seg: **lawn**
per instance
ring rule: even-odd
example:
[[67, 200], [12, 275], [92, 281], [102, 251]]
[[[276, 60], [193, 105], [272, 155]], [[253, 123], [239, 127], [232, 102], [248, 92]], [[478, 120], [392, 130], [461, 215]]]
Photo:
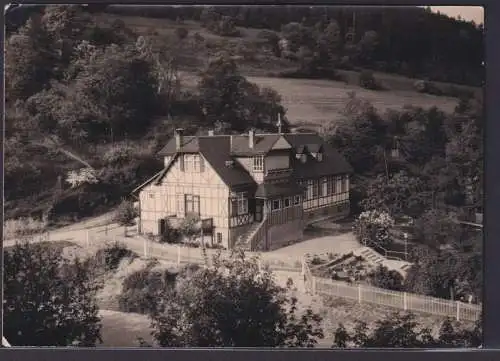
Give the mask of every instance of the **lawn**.
[[[255, 77], [249, 76], [249, 80], [261, 86], [273, 88], [281, 95], [283, 104], [287, 109], [287, 117], [294, 124], [310, 128], [317, 129], [322, 125], [333, 123], [341, 119], [344, 106], [349, 92], [355, 92], [358, 97], [368, 101], [379, 110], [383, 112], [389, 109], [398, 110], [408, 105], [429, 108], [435, 106], [446, 112], [452, 112], [459, 101], [455, 98], [429, 95], [406, 90], [388, 91], [372, 91], [342, 82], [328, 80], [292, 79], [265, 77]], [[198, 77], [191, 73], [182, 73], [182, 79], [185, 86], [192, 87], [196, 85]]]

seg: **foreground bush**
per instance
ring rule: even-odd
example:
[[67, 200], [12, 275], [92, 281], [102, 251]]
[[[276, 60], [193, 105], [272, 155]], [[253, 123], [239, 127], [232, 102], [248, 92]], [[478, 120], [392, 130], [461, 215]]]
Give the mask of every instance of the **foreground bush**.
[[289, 296], [288, 290], [276, 284], [270, 271], [260, 272], [256, 260], [247, 260], [242, 254], [234, 254], [228, 259], [215, 258], [213, 267], [194, 270], [178, 276], [175, 287], [168, 297], [158, 298], [157, 311], [152, 314], [154, 332], [154, 336], [159, 345], [166, 347], [310, 347], [317, 345], [317, 340], [323, 338], [323, 332], [320, 326], [322, 319], [309, 308], [302, 315], [297, 312], [297, 299]]
[[176, 274], [166, 270], [154, 270], [147, 268], [133, 273], [124, 280], [122, 293], [119, 298], [119, 309], [123, 312], [131, 312], [145, 314], [149, 314], [154, 312], [156, 308], [157, 298], [161, 297], [165, 297], [167, 291], [173, 287], [175, 283], [175, 278]]
[[92, 279], [93, 272], [90, 262], [76, 260], [72, 262], [63, 259], [62, 251], [44, 245], [28, 243], [16, 244], [11, 250], [4, 250], [4, 273], [3, 326], [4, 335], [12, 345], [19, 346], [94, 346], [101, 341], [101, 322], [98, 316], [98, 308], [96, 300], [96, 293], [99, 287]]
[[95, 256], [95, 258], [100, 266], [103, 267], [106, 272], [113, 271], [117, 269], [121, 261], [125, 258], [134, 258], [138, 256], [134, 252], [130, 250], [123, 244], [117, 242], [104, 248], [98, 250]]

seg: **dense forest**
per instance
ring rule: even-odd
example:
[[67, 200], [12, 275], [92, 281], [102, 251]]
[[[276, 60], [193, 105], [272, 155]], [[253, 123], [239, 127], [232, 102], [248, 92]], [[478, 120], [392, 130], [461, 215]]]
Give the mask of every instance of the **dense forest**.
[[[188, 20], [204, 21], [208, 18], [213, 17], [220, 21], [229, 21], [240, 27], [267, 29], [279, 32], [292, 27], [298, 34], [296, 47], [304, 46], [316, 52], [316, 43], [337, 38], [333, 49], [336, 56], [331, 65], [343, 67], [360, 66], [386, 72], [391, 72], [413, 77], [428, 78], [432, 80], [480, 86], [483, 81], [484, 42], [482, 25], [450, 18], [444, 15], [433, 13], [428, 9], [415, 7], [361, 7], [283, 6], [239, 6], [195, 7], [111, 6], [104, 11], [117, 14]], [[343, 57], [347, 57], [351, 60], [347, 61]]]

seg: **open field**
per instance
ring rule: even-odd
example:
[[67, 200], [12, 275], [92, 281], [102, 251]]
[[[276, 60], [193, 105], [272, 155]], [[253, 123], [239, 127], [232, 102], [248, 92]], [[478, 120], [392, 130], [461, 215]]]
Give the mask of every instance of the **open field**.
[[[414, 91], [373, 91], [336, 81], [326, 80], [292, 79], [265, 77], [248, 77], [249, 80], [261, 86], [273, 88], [281, 95], [283, 104], [287, 109], [287, 117], [294, 124], [314, 128], [325, 124], [334, 123], [342, 117], [341, 113], [343, 109], [349, 92], [355, 92], [358, 97], [368, 101], [379, 110], [383, 112], [389, 109], [398, 110], [408, 105], [426, 108], [435, 106], [446, 112], [452, 112], [459, 101], [454, 98], [421, 94]], [[184, 84], [191, 87], [195, 86], [198, 78], [195, 74], [183, 73], [182, 78]]]

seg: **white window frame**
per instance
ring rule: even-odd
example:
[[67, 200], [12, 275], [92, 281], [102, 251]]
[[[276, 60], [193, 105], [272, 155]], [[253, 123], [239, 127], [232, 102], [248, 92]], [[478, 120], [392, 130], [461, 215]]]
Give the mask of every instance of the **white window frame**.
[[313, 198], [311, 199], [315, 199], [319, 198], [319, 182], [316, 178], [316, 180], [313, 180], [312, 195]]
[[201, 162], [200, 155], [198, 154], [185, 154], [183, 155], [184, 169], [186, 171], [199, 173], [201, 170], [201, 165], [200, 167]]
[[341, 193], [343, 193], [347, 192], [347, 178], [344, 176], [343, 176], [339, 179], [341, 179]]
[[[292, 201], [291, 197], [286, 197], [285, 199], [284, 197], [283, 204], [283, 208], [290, 208], [292, 205]], [[286, 204], [287, 200], [289, 204], [288, 203], [288, 207]]]
[[[200, 205], [200, 195], [186, 194], [184, 196], [184, 209], [185, 215], [191, 214], [198, 215], [198, 217], [201, 213]], [[190, 207], [187, 206], [190, 205]]]
[[216, 236], [217, 238], [217, 244], [222, 244], [222, 234], [221, 232], [217, 232]]
[[308, 180], [307, 182], [306, 199], [309, 200], [313, 199], [313, 187], [314, 185], [313, 180]]
[[232, 215], [244, 215], [248, 214], [248, 199], [246, 195], [246, 192], [238, 192], [232, 199], [232, 212], [236, 213]]
[[300, 196], [296, 195], [295, 197], [294, 195], [294, 201], [293, 199], [294, 205], [299, 205], [300, 203]]
[[264, 156], [260, 155], [253, 157], [253, 168], [252, 168], [254, 172], [263, 172], [264, 170]]
[[323, 177], [321, 180], [320, 185], [320, 197], [324, 197], [329, 195], [328, 190], [328, 179], [327, 177]]

